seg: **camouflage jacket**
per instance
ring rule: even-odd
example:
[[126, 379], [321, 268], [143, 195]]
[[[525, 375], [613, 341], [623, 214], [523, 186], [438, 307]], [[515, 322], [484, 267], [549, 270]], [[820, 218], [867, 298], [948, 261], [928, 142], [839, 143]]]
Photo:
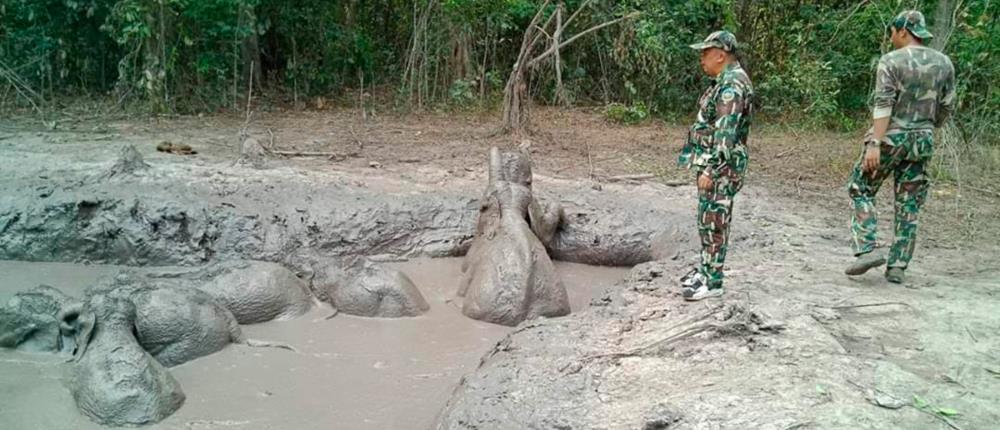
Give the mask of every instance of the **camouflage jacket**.
[[739, 64], [734, 63], [726, 66], [717, 78], [715, 83], [704, 92], [699, 101], [699, 109], [696, 121], [689, 129], [687, 140], [678, 161], [680, 165], [690, 169], [694, 168], [714, 179], [719, 176], [721, 167], [728, 166], [736, 173], [742, 175], [746, 168], [748, 158], [747, 143], [752, 117], [753, 88], [749, 77]]
[[877, 119], [891, 116], [887, 134], [895, 134], [916, 131], [928, 131], [941, 126], [952, 112], [955, 99], [955, 71], [949, 57], [931, 48], [919, 45], [912, 45], [888, 53], [882, 56], [878, 64], [873, 102], [873, 117]]

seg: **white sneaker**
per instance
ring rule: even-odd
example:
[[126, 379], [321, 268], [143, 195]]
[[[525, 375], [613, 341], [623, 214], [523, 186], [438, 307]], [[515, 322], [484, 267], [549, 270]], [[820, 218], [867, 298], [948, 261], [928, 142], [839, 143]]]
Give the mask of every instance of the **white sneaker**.
[[682, 292], [684, 299], [688, 301], [697, 301], [713, 297], [718, 297], [723, 295], [724, 291], [722, 287], [716, 288], [709, 288], [704, 275], [699, 272], [691, 276], [690, 285], [684, 285]]

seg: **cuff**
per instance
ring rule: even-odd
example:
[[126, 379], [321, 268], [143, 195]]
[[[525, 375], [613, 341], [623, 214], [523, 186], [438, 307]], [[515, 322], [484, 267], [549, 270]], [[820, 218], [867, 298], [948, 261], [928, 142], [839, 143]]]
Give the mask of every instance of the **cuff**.
[[879, 119], [889, 117], [892, 115], [892, 107], [878, 107], [873, 110], [873, 119]]
[[720, 176], [719, 171], [716, 167], [710, 166], [709, 166], [702, 169], [701, 173], [707, 176], [714, 181], [718, 179]]

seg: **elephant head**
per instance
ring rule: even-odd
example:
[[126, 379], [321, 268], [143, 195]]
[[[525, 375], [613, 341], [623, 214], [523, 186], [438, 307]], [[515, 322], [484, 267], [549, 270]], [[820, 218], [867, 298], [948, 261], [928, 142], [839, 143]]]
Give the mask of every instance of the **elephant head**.
[[135, 336], [135, 306], [131, 301], [109, 295], [99, 294], [90, 297], [82, 306], [71, 306], [60, 314], [64, 329], [76, 339], [77, 346], [74, 355], [69, 388], [79, 410], [95, 422], [111, 426], [142, 425], [157, 422], [170, 415], [183, 404], [185, 397], [178, 383], [167, 369], [141, 347]]
[[61, 309], [74, 300], [54, 287], [42, 285], [26, 291], [19, 292], [7, 302], [6, 306], [0, 308], [0, 347], [6, 347], [35, 352], [63, 352], [70, 347], [71, 341], [67, 344], [60, 335], [60, 326], [58, 318]]
[[85, 309], [84, 303], [74, 303], [63, 308], [57, 315], [57, 320], [60, 325], [60, 331], [61, 337], [67, 344], [71, 342], [74, 346], [72, 350], [72, 356], [71, 361], [78, 361], [86, 351], [87, 346], [90, 342], [96, 323], [96, 316], [89, 308]]
[[502, 153], [496, 148], [491, 149], [489, 159], [489, 183], [482, 199], [475, 237], [463, 265], [463, 275], [457, 295], [464, 298], [462, 312], [472, 318], [507, 325], [515, 325], [526, 319], [538, 316], [555, 316], [568, 314], [570, 310], [566, 291], [555, 274], [554, 267], [544, 246], [554, 235], [562, 214], [558, 207], [543, 207], [536, 202], [532, 194], [531, 161], [527, 148], [521, 147], [517, 151]]

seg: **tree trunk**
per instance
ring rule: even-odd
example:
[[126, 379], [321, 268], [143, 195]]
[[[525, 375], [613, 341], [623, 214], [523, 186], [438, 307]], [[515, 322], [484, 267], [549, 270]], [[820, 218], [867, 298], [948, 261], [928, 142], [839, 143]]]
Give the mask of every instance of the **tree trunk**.
[[255, 87], [260, 91], [263, 76], [261, 64], [261, 58], [257, 28], [257, 19], [256, 14], [252, 6], [241, 4], [243, 19], [240, 20], [241, 24], [241, 30], [248, 30], [247, 36], [243, 38], [240, 44], [240, 52], [242, 66], [241, 75], [244, 82], [248, 82], [252, 73]]
[[943, 51], [950, 37], [954, 27], [955, 5], [955, 0], [939, 0], [937, 7], [935, 11], [934, 20], [933, 33], [935, 37], [932, 39], [931, 46], [938, 50]]
[[563, 85], [562, 78], [561, 56], [558, 47], [561, 41], [561, 36], [563, 28], [562, 23], [562, 13], [564, 9], [564, 5], [561, 1], [556, 10], [556, 28], [553, 34], [553, 38], [552, 42], [556, 48], [554, 55], [554, 59], [556, 79], [556, 88], [555, 95], [556, 103], [561, 106], [566, 106], [567, 102]]
[[[530, 78], [529, 73], [532, 68], [552, 55], [557, 54], [559, 50], [588, 34], [638, 15], [635, 13], [592, 26], [574, 35], [566, 40], [551, 44], [549, 48], [535, 57], [534, 52], [535, 47], [542, 36], [547, 34], [544, 29], [548, 27], [556, 18], [561, 19], [558, 14], [554, 14], [541, 26], [537, 25], [550, 1], [546, 0], [541, 6], [536, 14], [525, 30], [521, 48], [506, 85], [504, 94], [503, 121], [499, 132], [506, 134], [512, 133], [517, 134], [529, 133], [529, 121], [528, 111], [530, 100], [527, 90], [527, 83]], [[565, 22], [561, 22], [562, 26], [569, 26], [582, 10], [590, 4], [591, 0], [586, 0]]]
[[166, 95], [165, 44], [165, 17], [163, 0], [154, 0], [149, 3], [150, 7], [145, 16], [146, 25], [150, 30], [149, 36], [144, 40], [143, 53], [143, 75], [144, 88], [149, 104], [150, 113], [156, 115], [167, 111]]

